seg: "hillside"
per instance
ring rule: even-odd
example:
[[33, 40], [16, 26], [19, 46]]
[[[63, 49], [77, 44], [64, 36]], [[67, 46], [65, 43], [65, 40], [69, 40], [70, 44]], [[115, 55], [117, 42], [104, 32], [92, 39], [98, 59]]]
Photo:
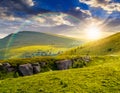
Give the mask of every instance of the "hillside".
[[0, 50], [0, 59], [4, 59], [19, 58], [30, 58], [42, 56], [55, 56], [61, 53], [64, 53], [62, 52], [68, 50], [68, 48], [62, 48], [46, 45], [42, 46], [44, 45], [34, 45], [32, 46], [27, 46], [15, 48], [16, 47], [12, 48], [8, 48]]
[[[106, 63], [101, 63], [101, 60], [99, 64], [100, 65], [89, 66], [85, 68], [75, 69], [66, 70], [62, 71], [54, 71], [43, 73], [36, 75], [24, 77], [17, 78], [13, 78], [2, 80], [0, 80], [0, 87], [1, 93], [24, 93], [63, 93], [102, 93], [119, 93], [120, 87], [120, 68], [119, 70], [120, 64], [120, 58], [118, 57], [116, 58], [110, 57], [105, 61], [104, 62]], [[101, 59], [99, 58], [96, 61]], [[115, 59], [114, 61], [112, 60]]]
[[26, 31], [22, 31], [24, 32], [20, 32], [13, 34], [11, 34], [4, 38], [0, 40], [0, 59], [17, 58], [26, 58], [30, 57], [28, 58], [39, 56], [51, 56], [56, 55], [72, 47], [77, 46], [83, 42], [80, 41], [75, 39], [62, 36], [58, 35], [55, 35], [46, 33], [34, 32]]
[[0, 40], [0, 49], [8, 47], [21, 47], [25, 46], [38, 45], [51, 45], [57, 47], [68, 47], [66, 48], [70, 47], [75, 46], [81, 43], [82, 42], [75, 39], [70, 38], [57, 35], [50, 34], [37, 32], [23, 31], [24, 32], [20, 32], [13, 34], [11, 34], [4, 38]]
[[72, 55], [87, 55], [85, 54], [94, 55], [116, 55], [120, 54], [120, 38], [119, 40], [120, 36], [120, 32], [118, 33], [117, 33], [106, 38], [96, 41], [85, 44], [73, 49], [71, 49], [71, 50], [66, 52], [65, 54]]

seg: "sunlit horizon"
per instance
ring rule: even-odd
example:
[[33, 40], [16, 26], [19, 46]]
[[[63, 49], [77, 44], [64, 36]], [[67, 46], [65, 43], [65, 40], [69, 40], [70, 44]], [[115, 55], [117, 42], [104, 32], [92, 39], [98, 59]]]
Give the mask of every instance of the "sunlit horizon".
[[100, 39], [102, 36], [101, 28], [98, 26], [94, 24], [96, 23], [92, 23], [92, 24], [88, 26], [85, 30], [85, 36], [87, 39], [94, 40]]

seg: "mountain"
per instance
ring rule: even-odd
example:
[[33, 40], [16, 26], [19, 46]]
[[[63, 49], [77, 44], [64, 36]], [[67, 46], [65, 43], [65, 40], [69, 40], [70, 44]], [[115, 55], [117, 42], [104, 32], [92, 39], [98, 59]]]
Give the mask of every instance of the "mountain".
[[120, 54], [120, 41], [119, 36], [120, 38], [120, 32], [118, 33], [117, 33], [106, 38], [96, 41], [85, 44], [71, 50], [66, 52], [65, 54], [69, 54], [72, 55], [70, 54], [75, 55], [87, 55], [85, 54], [94, 55], [115, 55]]
[[76, 39], [65, 37], [63, 36], [50, 34], [46, 33], [34, 32], [27, 31], [23, 31], [21, 32], [20, 32], [8, 35], [8, 36], [0, 40], [0, 59], [17, 58], [28, 58], [42, 56], [54, 56], [59, 54], [62, 53], [62, 52], [67, 50], [72, 47], [77, 46], [83, 42], [81, 41]]
[[23, 31], [21, 32], [20, 32], [8, 35], [8, 36], [0, 40], [0, 49], [8, 47], [20, 47], [24, 46], [39, 45], [48, 45], [60, 47], [71, 47], [75, 45], [77, 45], [81, 43], [82, 42], [75, 39], [61, 36], [57, 35], [50, 34], [37, 32]]

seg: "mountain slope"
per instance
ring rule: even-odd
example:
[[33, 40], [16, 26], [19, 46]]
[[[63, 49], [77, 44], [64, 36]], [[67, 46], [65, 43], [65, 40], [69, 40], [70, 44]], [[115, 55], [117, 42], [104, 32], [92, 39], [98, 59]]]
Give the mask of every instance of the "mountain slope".
[[[112, 63], [108, 58], [109, 63], [105, 63], [100, 65], [93, 66], [80, 69], [74, 69], [62, 71], [57, 71], [44, 73], [36, 75], [24, 77], [22, 77], [14, 79], [10, 78], [11, 79], [0, 80], [0, 86], [1, 93], [5, 93], [4, 92], [8, 93], [12, 92], [13, 93], [50, 93], [87, 93], [119, 93], [120, 87], [120, 68], [119, 70], [120, 64], [120, 59], [118, 60], [114, 60]], [[110, 59], [112, 59], [111, 57]]]
[[65, 54], [69, 54], [72, 55], [70, 54], [75, 55], [87, 55], [85, 54], [94, 55], [115, 55], [120, 54], [120, 38], [119, 40], [120, 36], [120, 33], [116, 33], [116, 34], [110, 36], [106, 38], [96, 41], [88, 43], [84, 45], [78, 47], [66, 52]]
[[17, 58], [26, 58], [30, 57], [28, 58], [39, 56], [54, 56], [59, 54], [64, 51], [65, 51], [70, 48], [76, 46], [78, 46], [82, 42], [75, 39], [61, 36], [57, 35], [49, 34], [45, 33], [33, 32], [27, 31], [23, 31], [25, 32], [19, 32], [15, 34], [11, 34], [4, 38], [0, 40], [0, 59]]
[[49, 45], [59, 47], [69, 47], [80, 44], [80, 43], [79, 41], [74, 39], [61, 36], [49, 34], [37, 32], [23, 31], [24, 32], [19, 32], [15, 34], [11, 34], [4, 38], [0, 40], [0, 50], [1, 48], [10, 47], [21, 47], [25, 46], [38, 45]]

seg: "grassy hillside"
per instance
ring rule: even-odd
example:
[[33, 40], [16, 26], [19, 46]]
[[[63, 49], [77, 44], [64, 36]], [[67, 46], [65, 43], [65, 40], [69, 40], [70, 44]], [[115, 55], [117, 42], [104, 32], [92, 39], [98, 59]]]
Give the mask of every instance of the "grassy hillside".
[[59, 54], [62, 53], [62, 52], [67, 50], [67, 48], [61, 48], [48, 45], [40, 45], [42, 46], [36, 45], [37, 46], [33, 45], [35, 46], [27, 46], [21, 47], [15, 48], [17, 47], [11, 48], [10, 48], [6, 49], [8, 48], [0, 50], [0, 59], [4, 59], [19, 58], [29, 58], [41, 56], [54, 56]]
[[81, 41], [71, 38], [61, 36], [57, 35], [50, 34], [37, 32], [23, 31], [24, 32], [20, 32], [13, 34], [11, 34], [4, 38], [0, 40], [0, 59], [17, 58], [25, 58], [38, 56], [55, 55], [60, 54], [61, 52], [66, 50], [72, 47], [77, 46], [82, 43]]
[[94, 55], [119, 55], [120, 53], [120, 38], [119, 40], [120, 36], [120, 33], [116, 33], [118, 34], [115, 34], [106, 38], [96, 41], [85, 44], [71, 50], [65, 53], [65, 54], [72, 55], [87, 55], [85, 54]]
[[[0, 80], [0, 89], [1, 93], [119, 93], [120, 89], [120, 68], [119, 70], [120, 64], [120, 57], [100, 57], [96, 57], [96, 62], [98, 59], [98, 63], [100, 64], [95, 65], [95, 62], [93, 62], [94, 66], [91, 65], [85, 68], [78, 69], [74, 69], [62, 71], [53, 71], [40, 74], [26, 77], [22, 77], [14, 79], [10, 78], [11, 79]], [[102, 59], [103, 60], [103, 62], [101, 64]], [[104, 60], [103, 59], [107, 59], [108, 60]]]
[[1, 48], [16, 47], [21, 47], [35, 45], [51, 45], [57, 47], [70, 47], [75, 46], [81, 43], [82, 42], [75, 39], [61, 36], [57, 35], [55, 35], [44, 33], [37, 32], [23, 31], [24, 32], [20, 32], [13, 34], [11, 34], [4, 38], [0, 40], [0, 50]]

